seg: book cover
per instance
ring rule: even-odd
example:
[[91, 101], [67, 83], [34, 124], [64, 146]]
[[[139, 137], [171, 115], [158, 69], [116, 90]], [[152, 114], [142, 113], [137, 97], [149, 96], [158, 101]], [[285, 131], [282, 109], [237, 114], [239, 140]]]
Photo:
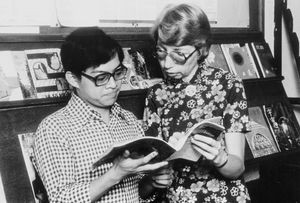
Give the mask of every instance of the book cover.
[[14, 65], [14, 63], [12, 55], [12, 51], [0, 51], [0, 101], [9, 101], [22, 100], [23, 98], [20, 85], [18, 79], [18, 75]]
[[300, 146], [300, 142], [299, 125], [296, 120], [294, 114], [291, 109], [288, 109], [286, 104], [282, 102], [278, 102], [276, 103], [269, 104], [267, 105], [263, 105], [263, 110], [269, 124], [274, 135], [275, 140], [276, 140], [281, 151], [286, 151], [298, 148]]
[[267, 43], [263, 42], [252, 42], [251, 45], [252, 48], [256, 59], [257, 59], [258, 64], [264, 78], [265, 77], [276, 77], [276, 75], [275, 70], [276, 70], [273, 56], [272, 55], [271, 51]]
[[243, 45], [245, 46], [240, 46], [240, 45], [236, 43], [237, 44], [221, 44], [221, 47], [227, 62], [229, 66], [233, 73], [237, 75], [242, 79], [248, 79], [259, 78], [259, 74], [257, 70], [256, 66], [249, 48], [248, 44]]
[[250, 107], [248, 108], [251, 127], [251, 131], [245, 134], [245, 136], [253, 156], [255, 158], [264, 156], [279, 152], [279, 150], [276, 141], [275, 141], [271, 131], [270, 130], [267, 121], [266, 121], [262, 110], [261, 107], [257, 106], [255, 107]]
[[35, 199], [35, 202], [37, 203], [41, 202], [39, 200], [43, 198], [38, 196], [46, 194], [46, 192], [41, 180], [40, 179], [35, 169], [32, 161], [34, 156], [33, 153], [34, 137], [34, 133], [24, 133], [22, 134], [18, 134], [18, 138], [22, 153], [25, 164], [27, 171], [28, 176]]
[[14, 65], [16, 69], [18, 76], [19, 81], [22, 93], [24, 99], [37, 98], [37, 94], [35, 89], [34, 86], [31, 74], [28, 66], [27, 59], [27, 58], [24, 51], [13, 51], [12, 54]]
[[150, 76], [143, 54], [138, 51], [134, 50], [130, 48], [123, 48], [124, 58], [123, 63], [128, 69], [127, 77], [124, 79], [122, 81], [121, 91], [126, 90], [139, 89], [143, 89], [148, 88], [151, 86], [151, 82], [155, 82], [150, 80]]
[[123, 142], [113, 144], [108, 150], [106, 150], [93, 165], [94, 168], [104, 163], [111, 162], [118, 156], [120, 156], [125, 150], [129, 150], [132, 158], [136, 158], [141, 156], [145, 156], [154, 151], [158, 151], [158, 155], [151, 162], [156, 162], [166, 160], [184, 159], [192, 161], [198, 161], [201, 156], [199, 152], [193, 149], [191, 142], [190, 135], [197, 134], [201, 134], [212, 137], [217, 137], [224, 131], [224, 127], [220, 124], [222, 119], [219, 117], [215, 117], [217, 118], [207, 119], [195, 124], [193, 127], [188, 130], [186, 134], [175, 142], [169, 143], [159, 138], [147, 136], [148, 137], [139, 137], [131, 140], [127, 140]]
[[226, 71], [230, 72], [230, 70], [227, 63], [224, 55], [221, 48], [220, 44], [212, 44], [210, 48], [210, 51], [208, 57], [205, 59], [207, 64], [210, 66], [220, 68]]
[[60, 97], [68, 95], [70, 92], [70, 87], [64, 77], [64, 70], [61, 63], [59, 55], [60, 50], [56, 48], [46, 49], [24, 50], [27, 58], [29, 70], [31, 75], [35, 90], [36, 90], [37, 98]]

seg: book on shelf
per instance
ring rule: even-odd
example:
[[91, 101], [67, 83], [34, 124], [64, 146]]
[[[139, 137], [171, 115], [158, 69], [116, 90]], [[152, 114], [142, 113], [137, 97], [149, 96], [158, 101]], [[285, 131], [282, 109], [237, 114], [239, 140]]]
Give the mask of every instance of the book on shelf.
[[158, 81], [158, 79], [152, 79], [150, 78], [150, 74], [147, 67], [145, 59], [142, 53], [138, 51], [131, 48], [123, 48], [124, 57], [123, 64], [128, 68], [128, 72], [126, 78], [122, 80], [122, 82], [121, 91], [125, 90], [140, 89], [145, 89], [150, 87]]
[[37, 98], [37, 94], [35, 89], [27, 61], [27, 58], [24, 51], [12, 51], [12, 55], [14, 64], [17, 72], [20, 85], [23, 97], [23, 99], [33, 98]]
[[276, 140], [281, 151], [286, 151], [294, 149], [300, 147], [300, 134], [299, 125], [292, 110], [288, 108], [287, 104], [284, 102], [278, 102], [270, 104], [264, 105], [263, 106], [263, 110], [268, 122], [271, 127], [272, 128], [270, 128], [273, 133], [275, 140]]
[[160, 138], [148, 136], [143, 137], [139, 137], [121, 142], [115, 143], [105, 151], [93, 165], [93, 168], [105, 163], [112, 162], [114, 159], [122, 154], [125, 150], [129, 150], [132, 158], [134, 158], [147, 155], [153, 151], [157, 151], [158, 155], [151, 162], [156, 162], [166, 160], [184, 159], [195, 162], [198, 161], [201, 156], [201, 154], [192, 147], [191, 139], [191, 135], [196, 134], [200, 134], [216, 138], [224, 131], [224, 127], [221, 124], [221, 117], [214, 117], [216, 118], [207, 119], [197, 123], [191, 127], [188, 131], [175, 142], [169, 143]]
[[57, 48], [50, 48], [48, 49], [41, 49], [25, 50], [25, 52], [27, 59], [29, 70], [34, 87], [36, 92], [37, 98], [60, 97], [68, 95], [70, 92], [70, 87], [64, 77], [64, 70], [60, 58], [59, 54], [60, 50]]
[[248, 107], [250, 121], [251, 129], [251, 131], [246, 133], [245, 136], [250, 149], [254, 158], [260, 157], [272, 154], [279, 152], [279, 149], [276, 141], [275, 141], [271, 131], [264, 115], [261, 107], [257, 106], [253, 107]]
[[22, 100], [23, 98], [21, 89], [18, 77], [18, 74], [15, 67], [12, 54], [12, 51], [0, 51], [0, 101], [7, 101]]
[[210, 66], [215, 67], [217, 67], [229, 72], [230, 72], [230, 70], [227, 63], [224, 55], [221, 48], [220, 44], [212, 44], [210, 48], [210, 51], [208, 57], [205, 59], [207, 64]]
[[272, 55], [272, 53], [269, 46], [266, 42], [252, 42], [251, 45], [253, 51], [259, 67], [262, 73], [262, 76], [266, 78], [269, 77], [276, 77], [276, 76], [275, 69], [276, 71], [274, 59]]
[[26, 168], [28, 177], [35, 200], [36, 203], [40, 202], [40, 199], [44, 199], [41, 197], [46, 194], [46, 191], [41, 180], [38, 175], [34, 167], [33, 160], [33, 154], [34, 149], [33, 149], [35, 134], [33, 133], [21, 133], [23, 134], [18, 134], [18, 138]]
[[232, 72], [237, 75], [242, 79], [248, 79], [259, 78], [259, 74], [250, 50], [248, 43], [244, 44], [243, 46], [237, 43], [233, 44], [221, 44], [221, 47], [224, 54], [226, 60]]

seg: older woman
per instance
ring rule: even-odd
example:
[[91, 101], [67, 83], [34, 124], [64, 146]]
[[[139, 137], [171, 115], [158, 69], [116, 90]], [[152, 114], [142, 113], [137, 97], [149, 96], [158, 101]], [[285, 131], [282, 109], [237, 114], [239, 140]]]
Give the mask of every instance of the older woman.
[[156, 43], [156, 55], [165, 77], [165, 81], [152, 87], [147, 95], [144, 117], [146, 135], [160, 137], [167, 141], [180, 138], [194, 124], [205, 119], [214, 117], [221, 116], [226, 131], [216, 140], [198, 133], [192, 137], [192, 147], [203, 155], [199, 162], [192, 162], [181, 160], [174, 161], [173, 166], [174, 172], [174, 181], [167, 191], [166, 198], [171, 202], [245, 202], [250, 201], [249, 195], [241, 177], [244, 170], [244, 152], [245, 138], [243, 132], [248, 131], [249, 125], [247, 103], [242, 82], [237, 76], [218, 68], [208, 66], [205, 62], [210, 46], [209, 40], [211, 32], [207, 15], [195, 5], [181, 4], [166, 7], [157, 20], [153, 30], [153, 36]]

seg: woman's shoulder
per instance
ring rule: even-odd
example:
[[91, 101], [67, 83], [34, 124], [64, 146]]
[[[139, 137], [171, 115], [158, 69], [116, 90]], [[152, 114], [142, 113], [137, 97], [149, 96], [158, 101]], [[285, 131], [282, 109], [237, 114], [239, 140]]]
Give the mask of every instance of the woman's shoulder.
[[241, 78], [239, 76], [228, 71], [218, 67], [206, 66], [206, 69], [209, 74], [213, 77], [219, 78], [220, 80], [229, 81], [234, 82], [232, 81], [237, 81], [242, 82]]

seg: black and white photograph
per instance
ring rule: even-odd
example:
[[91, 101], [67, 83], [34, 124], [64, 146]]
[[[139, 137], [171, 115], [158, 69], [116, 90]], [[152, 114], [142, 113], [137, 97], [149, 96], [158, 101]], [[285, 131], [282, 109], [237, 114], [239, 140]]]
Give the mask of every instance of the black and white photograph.
[[0, 0], [0, 203], [217, 203], [300, 203], [300, 6], [300, 0]]

